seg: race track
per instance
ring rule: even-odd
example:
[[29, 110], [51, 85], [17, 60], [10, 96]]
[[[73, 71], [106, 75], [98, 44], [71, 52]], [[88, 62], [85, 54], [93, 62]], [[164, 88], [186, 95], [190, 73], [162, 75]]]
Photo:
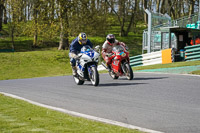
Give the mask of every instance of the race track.
[[200, 76], [177, 75], [173, 74], [164, 74], [142, 73], [135, 73], [135, 80], [129, 81], [124, 77], [114, 80], [110, 78], [108, 74], [100, 74], [100, 83], [98, 87], [92, 86], [90, 82], [85, 82], [85, 84], [81, 86], [77, 86], [74, 82], [71, 76], [48, 77], [40, 78], [26, 79], [8, 80], [0, 81], [0, 92], [9, 93], [15, 95], [37, 102], [47, 105], [53, 106], [77, 112], [102, 118], [104, 118], [129, 124], [149, 129], [170, 133], [200, 133]]

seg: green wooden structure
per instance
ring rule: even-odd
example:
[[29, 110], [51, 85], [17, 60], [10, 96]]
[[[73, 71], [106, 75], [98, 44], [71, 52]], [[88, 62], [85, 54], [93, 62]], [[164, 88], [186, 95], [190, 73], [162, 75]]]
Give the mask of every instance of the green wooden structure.
[[197, 45], [190, 46], [186, 46], [185, 49], [185, 60], [187, 61], [200, 60], [200, 44]]
[[186, 45], [186, 43], [188, 44], [191, 39], [195, 40], [196, 36], [200, 36], [200, 26], [199, 13], [196, 13], [188, 17], [188, 16], [180, 18], [175, 20], [171, 20], [171, 18], [166, 14], [161, 14], [150, 12], [149, 10], [145, 10], [145, 11], [148, 15], [148, 29], [144, 30], [143, 33], [143, 42], [142, 53], [146, 53], [145, 52], [149, 53], [162, 50], [163, 49], [174, 48], [178, 50], [178, 52], [182, 46], [183, 49]]

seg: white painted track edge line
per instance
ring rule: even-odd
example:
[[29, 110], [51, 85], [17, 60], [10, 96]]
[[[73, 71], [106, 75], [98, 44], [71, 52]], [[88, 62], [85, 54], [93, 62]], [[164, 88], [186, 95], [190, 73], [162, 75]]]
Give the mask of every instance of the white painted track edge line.
[[3, 92], [0, 92], [0, 94], [4, 94], [3, 95], [11, 97], [17, 99], [22, 100], [27, 102], [38, 106], [43, 107], [57, 111], [72, 115], [74, 116], [81, 117], [88, 119], [97, 121], [113, 125], [124, 127], [126, 128], [138, 130], [143, 132], [152, 133], [164, 133], [162, 132], [149, 129], [136, 126], [120, 122], [107, 119], [93, 116], [89, 115], [76, 112], [67, 110], [65, 109], [55, 107], [43, 104], [29, 100], [15, 95]]

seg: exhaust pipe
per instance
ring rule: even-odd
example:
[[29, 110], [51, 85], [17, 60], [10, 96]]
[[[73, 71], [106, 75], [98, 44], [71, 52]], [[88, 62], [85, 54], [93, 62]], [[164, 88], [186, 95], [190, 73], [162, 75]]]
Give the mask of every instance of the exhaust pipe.
[[106, 66], [107, 65], [102, 62], [102, 64], [101, 62], [102, 66], [106, 68], [107, 69], [109, 68]]

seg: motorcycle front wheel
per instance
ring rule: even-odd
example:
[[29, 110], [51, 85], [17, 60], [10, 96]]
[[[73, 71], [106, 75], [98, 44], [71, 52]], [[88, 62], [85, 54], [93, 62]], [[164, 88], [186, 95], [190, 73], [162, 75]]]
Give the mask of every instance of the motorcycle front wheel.
[[91, 71], [87, 74], [89, 74], [89, 77], [91, 82], [94, 86], [98, 86], [99, 84], [99, 74], [97, 70], [97, 68], [98, 67], [95, 66], [91, 67]]
[[80, 80], [78, 77], [74, 76], [73, 75], [74, 80], [77, 85], [83, 85], [84, 84], [84, 80]]
[[127, 63], [124, 64], [125, 71], [126, 72], [124, 72], [128, 80], [132, 80], [134, 76], [131, 66]]
[[120, 76], [116, 76], [113, 72], [109, 72], [109, 76], [110, 74], [111, 78], [116, 79], [120, 78], [118, 77]]

